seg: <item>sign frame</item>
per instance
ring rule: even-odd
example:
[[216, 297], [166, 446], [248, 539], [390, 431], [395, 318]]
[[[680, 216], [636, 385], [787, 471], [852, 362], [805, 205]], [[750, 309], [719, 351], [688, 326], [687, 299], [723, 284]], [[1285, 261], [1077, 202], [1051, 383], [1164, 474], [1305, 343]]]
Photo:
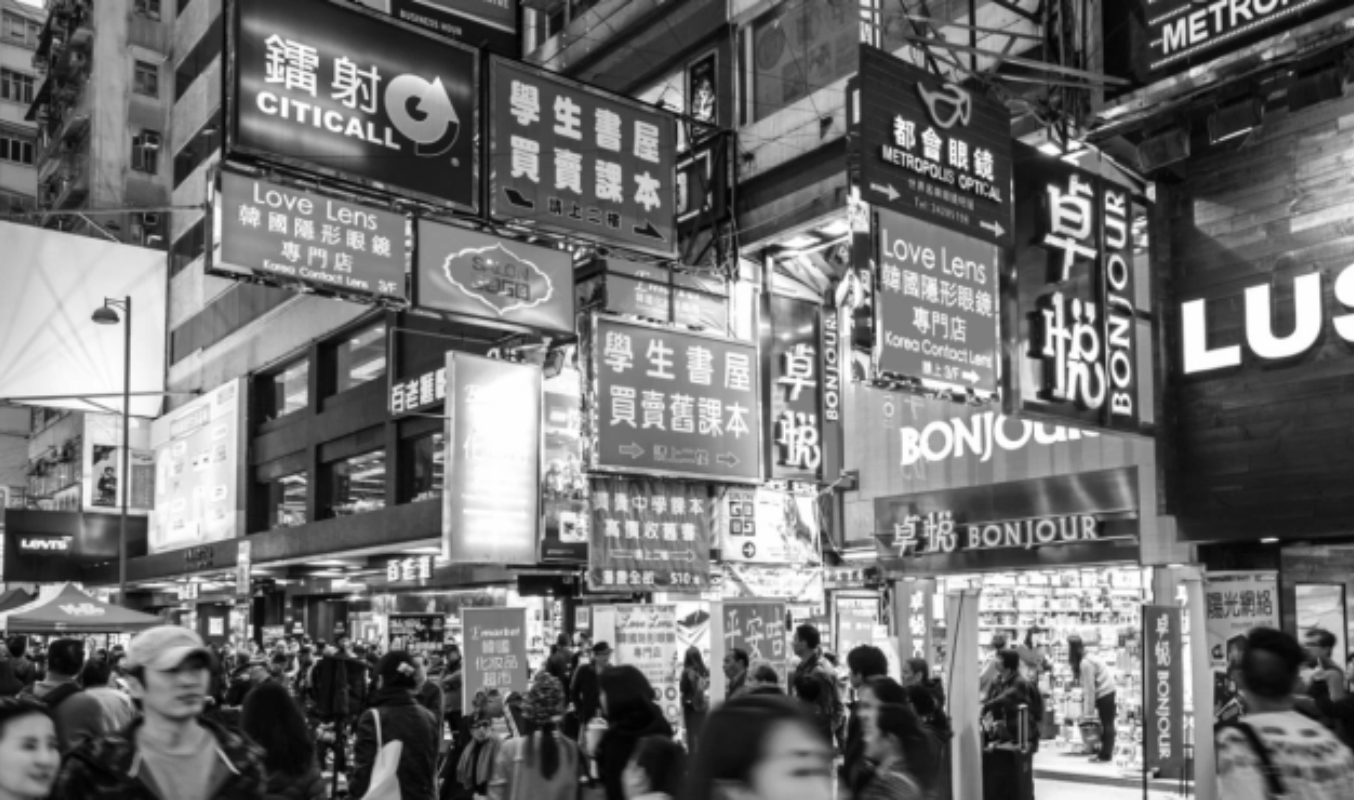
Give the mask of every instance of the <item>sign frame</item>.
[[755, 473], [744, 476], [710, 474], [687, 470], [662, 470], [643, 467], [611, 466], [602, 462], [599, 455], [600, 447], [599, 425], [600, 405], [596, 400], [599, 396], [599, 370], [602, 342], [598, 335], [600, 321], [684, 336], [690, 336], [748, 348], [750, 352], [750, 364], [754, 372], [759, 371], [760, 353], [756, 344], [707, 332], [682, 329], [640, 321], [632, 320], [594, 312], [588, 322], [588, 333], [591, 337], [588, 355], [590, 362], [585, 380], [588, 393], [594, 401], [588, 405], [590, 427], [585, 437], [585, 448], [588, 471], [621, 477], [630, 476], [658, 479], [686, 479], [716, 483], [732, 483], [758, 485], [764, 482], [765, 448], [760, 439], [764, 430], [760, 379], [754, 378], [752, 404], [748, 412], [756, 418], [748, 420], [749, 432], [757, 435]]
[[354, 174], [350, 172], [303, 159], [268, 152], [240, 144], [239, 115], [241, 100], [238, 88], [240, 76], [239, 49], [242, 0], [224, 0], [223, 55], [221, 96], [224, 132], [222, 139], [222, 164], [238, 154], [259, 161], [297, 170], [349, 185], [353, 185], [396, 198], [414, 198], [433, 205], [479, 216], [481, 211], [481, 197], [486, 178], [484, 174], [484, 144], [477, 140], [482, 125], [483, 63], [478, 50], [458, 40], [437, 34], [426, 28], [400, 20], [396, 15], [384, 13], [356, 2], [343, 4], [329, 0], [317, 0], [337, 10], [365, 17], [368, 23], [393, 26], [405, 32], [418, 35], [463, 53], [471, 59], [471, 95], [474, 101], [468, 119], [460, 120], [460, 136], [472, 139], [469, 171], [473, 186], [470, 203], [461, 203], [442, 197]]

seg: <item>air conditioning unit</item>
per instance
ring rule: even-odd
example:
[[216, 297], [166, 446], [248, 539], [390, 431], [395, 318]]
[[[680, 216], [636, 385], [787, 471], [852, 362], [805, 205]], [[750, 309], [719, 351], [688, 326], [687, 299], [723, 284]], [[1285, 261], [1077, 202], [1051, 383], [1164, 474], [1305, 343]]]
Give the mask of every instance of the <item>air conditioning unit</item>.
[[142, 134], [142, 145], [145, 150], [157, 152], [160, 148], [162, 139], [160, 133], [147, 131]]

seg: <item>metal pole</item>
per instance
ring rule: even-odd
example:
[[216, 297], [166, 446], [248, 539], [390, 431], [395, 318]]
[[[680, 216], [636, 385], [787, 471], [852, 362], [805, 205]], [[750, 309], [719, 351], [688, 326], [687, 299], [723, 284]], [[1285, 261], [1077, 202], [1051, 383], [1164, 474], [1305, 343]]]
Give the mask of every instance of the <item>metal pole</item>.
[[128, 295], [125, 300], [124, 339], [124, 380], [121, 465], [122, 473], [120, 481], [121, 499], [121, 508], [119, 528], [119, 602], [126, 606], [127, 529], [129, 498], [131, 480], [130, 469], [130, 437], [131, 365], [132, 322], [132, 298]]

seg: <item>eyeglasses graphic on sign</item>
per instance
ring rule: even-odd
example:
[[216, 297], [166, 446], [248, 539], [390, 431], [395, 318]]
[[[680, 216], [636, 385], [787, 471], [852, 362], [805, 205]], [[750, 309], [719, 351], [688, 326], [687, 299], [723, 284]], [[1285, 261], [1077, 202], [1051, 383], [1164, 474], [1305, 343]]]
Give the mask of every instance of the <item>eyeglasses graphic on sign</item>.
[[[918, 93], [925, 105], [932, 120], [943, 129], [950, 129], [957, 122], [965, 126], [969, 124], [972, 109], [971, 96], [967, 91], [953, 84], [946, 84], [939, 90], [931, 91], [923, 83], [917, 83]], [[948, 110], [948, 115], [941, 114], [943, 110]]]

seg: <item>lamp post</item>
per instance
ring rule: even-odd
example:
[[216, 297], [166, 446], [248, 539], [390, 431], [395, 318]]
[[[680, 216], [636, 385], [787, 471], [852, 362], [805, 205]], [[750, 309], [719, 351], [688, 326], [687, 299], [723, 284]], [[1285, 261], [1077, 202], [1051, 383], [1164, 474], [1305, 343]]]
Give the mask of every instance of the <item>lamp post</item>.
[[[131, 296], [127, 296], [121, 300], [105, 298], [104, 304], [92, 313], [92, 322], [103, 325], [113, 325], [124, 322], [124, 370], [122, 427], [121, 473], [118, 483], [120, 494], [119, 546], [118, 572], [119, 576], [119, 603], [126, 605], [127, 525], [131, 476], [129, 462], [130, 444], [129, 432], [130, 426], [132, 303]], [[119, 307], [125, 312], [125, 323], [114, 309]]]

